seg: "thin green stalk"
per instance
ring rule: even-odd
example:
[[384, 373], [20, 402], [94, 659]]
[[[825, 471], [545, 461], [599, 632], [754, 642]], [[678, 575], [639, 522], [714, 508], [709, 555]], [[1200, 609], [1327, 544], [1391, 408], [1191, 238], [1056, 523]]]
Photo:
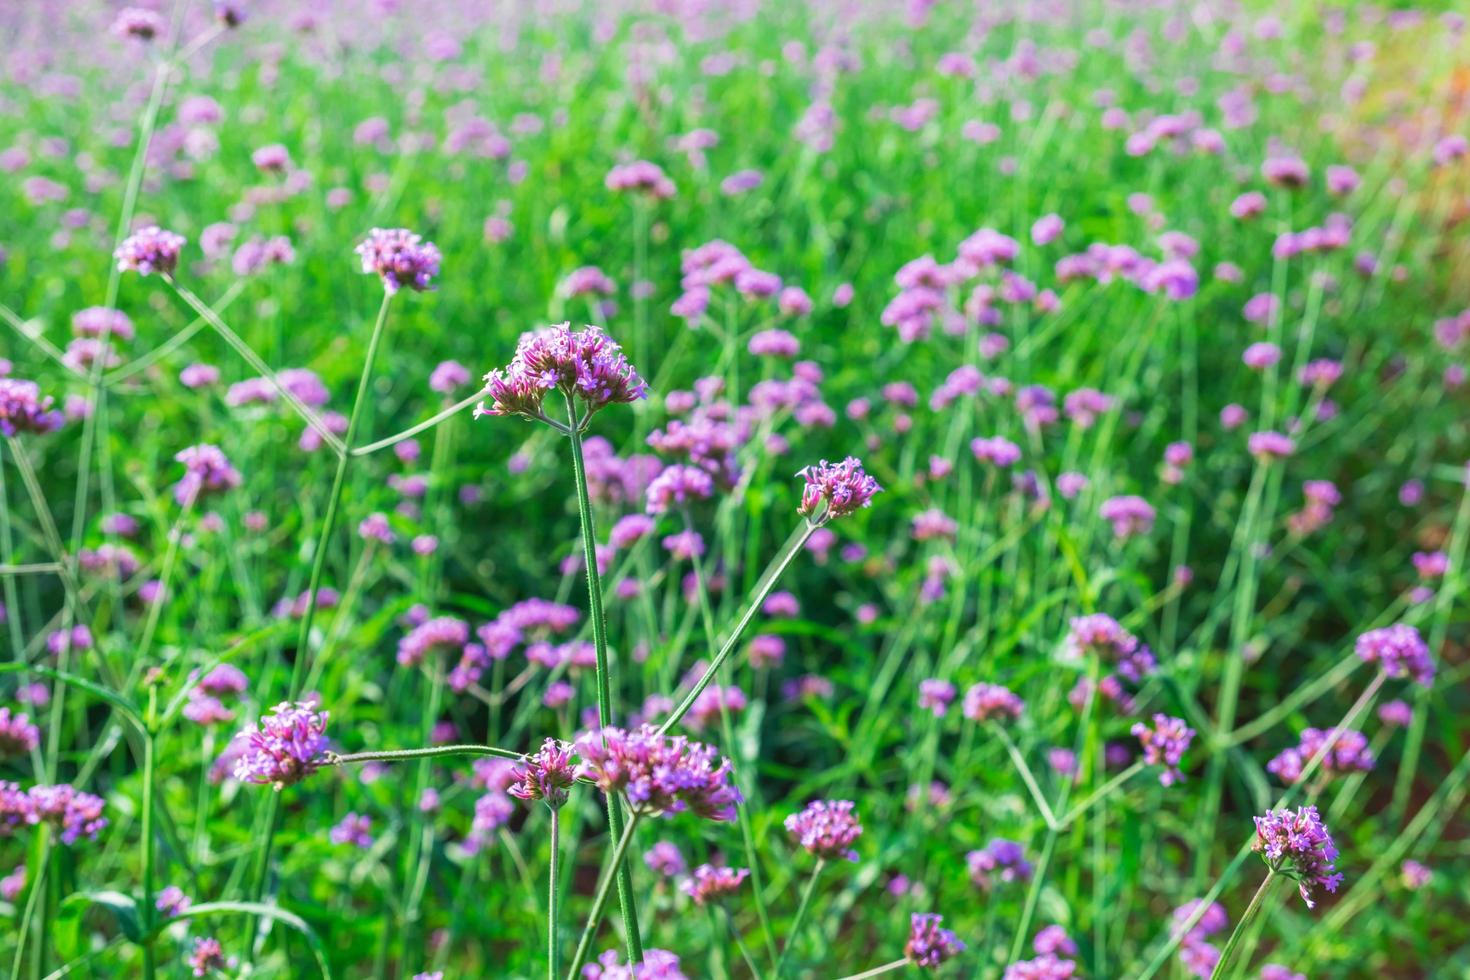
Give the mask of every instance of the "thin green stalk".
[[699, 680], [659, 729], [659, 734], [665, 734], [687, 714], [700, 694], [713, 681], [719, 669], [734, 651], [742, 635], [781, 576], [819, 525], [804, 520], [788, 539], [782, 550], [767, 569], [730, 634]]
[[847, 976], [841, 980], [865, 980], [898, 970], [908, 965], [909, 961], [906, 957], [863, 972]]
[[1029, 766], [1009, 735], [1000, 724], [992, 724], [991, 728], [1002, 742], [1018, 772], [1037, 806], [1048, 829], [1058, 829], [1059, 825], [1053, 812], [1041, 791]]
[[454, 744], [413, 749], [368, 751], [343, 755], [337, 754], [328, 754], [325, 764], [338, 766], [374, 762], [391, 762], [460, 756], [487, 756], [519, 761], [525, 757], [522, 753], [487, 745], [465, 744]]
[[147, 938], [143, 943], [144, 972], [145, 980], [153, 980], [156, 975], [155, 950], [151, 937], [154, 918], [154, 851], [153, 830], [155, 799], [156, 732], [153, 727], [156, 715], [157, 699], [156, 686], [149, 686], [148, 726], [143, 736], [143, 749], [141, 821], [142, 874], [140, 915], [144, 934]]
[[1124, 770], [1096, 789], [1081, 802], [1073, 806], [1058, 822], [1059, 829], [1065, 829], [1094, 805], [1105, 798], [1144, 769], [1144, 764], [1140, 761], [1136, 761]]
[[[580, 980], [582, 967], [587, 959], [614, 882], [618, 876], [618, 869], [624, 866], [624, 858], [633, 838], [640, 816], [635, 811], [628, 821], [613, 852], [610, 864], [600, 883], [594, 898], [593, 906], [580, 939], [567, 975], [567, 980]], [[634, 963], [642, 963], [641, 954]]]
[[430, 418], [396, 434], [370, 444], [349, 450], [352, 456], [366, 456], [393, 446], [437, 425], [483, 399], [486, 392], [482, 390], [444, 409]]
[[1215, 967], [1211, 974], [1211, 980], [1221, 980], [1228, 975], [1227, 971], [1234, 952], [1248, 928], [1260, 910], [1263, 900], [1274, 880], [1276, 872], [1268, 868], [1267, 874], [1232, 932], [1216, 963]]
[[805, 917], [819, 877], [825, 865], [825, 859], [819, 858], [802, 892], [796, 913], [791, 925], [786, 944], [776, 962], [773, 976], [775, 980], [779, 980], [783, 973], [784, 964], [792, 948], [799, 939], [801, 926]]
[[[615, 724], [611, 701], [611, 682], [607, 648], [606, 627], [600, 577], [595, 552], [596, 537], [586, 474], [581, 431], [587, 419], [578, 417], [575, 403], [570, 395], [565, 395], [568, 418], [568, 436], [571, 443], [589, 601], [589, 616], [592, 626], [596, 663], [596, 691], [599, 725], [605, 727]], [[624, 926], [629, 963], [642, 963], [643, 952], [632, 888], [630, 868], [624, 865], [619, 855], [612, 869], [617, 885], [619, 904]], [[616, 840], [624, 836], [622, 805], [614, 795], [607, 795], [609, 834]], [[630, 832], [634, 820], [628, 826]]]
[[558, 937], [559, 911], [559, 882], [560, 818], [559, 807], [551, 806], [550, 811], [550, 856], [548, 876], [548, 929], [547, 940], [548, 974], [549, 980], [556, 980], [560, 975], [560, 951]]

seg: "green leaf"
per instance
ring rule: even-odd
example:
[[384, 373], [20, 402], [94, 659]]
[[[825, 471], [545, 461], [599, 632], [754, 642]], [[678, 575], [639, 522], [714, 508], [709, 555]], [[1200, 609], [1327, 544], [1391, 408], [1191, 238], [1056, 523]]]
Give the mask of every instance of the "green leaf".
[[131, 896], [115, 891], [74, 892], [61, 902], [61, 916], [67, 917], [80, 915], [89, 906], [103, 906], [113, 913], [122, 934], [131, 942], [141, 942], [144, 934], [137, 904]]

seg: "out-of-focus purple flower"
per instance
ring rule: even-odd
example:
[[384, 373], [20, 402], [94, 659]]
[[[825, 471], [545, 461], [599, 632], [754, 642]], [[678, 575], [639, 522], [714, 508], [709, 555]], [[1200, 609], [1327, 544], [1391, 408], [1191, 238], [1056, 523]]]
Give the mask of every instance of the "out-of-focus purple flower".
[[850, 455], [838, 464], [831, 464], [822, 459], [816, 467], [806, 467], [798, 473], [805, 481], [798, 513], [819, 524], [848, 515], [869, 505], [873, 496], [883, 490], [876, 480], [865, 472], [860, 461]]
[[1280, 432], [1266, 430], [1249, 434], [1246, 445], [1250, 454], [1263, 463], [1288, 457], [1295, 451], [1295, 443], [1291, 438]]
[[988, 891], [998, 885], [1030, 880], [1033, 872], [1033, 865], [1025, 859], [1023, 847], [1018, 843], [1001, 838], [994, 838], [982, 849], [969, 852], [965, 857], [971, 880], [976, 886]]
[[605, 184], [608, 189], [617, 192], [638, 192], [656, 199], [666, 199], [675, 195], [676, 189], [674, 182], [667, 177], [661, 167], [649, 161], [641, 160], [613, 167], [605, 177]]
[[438, 248], [432, 243], [423, 241], [421, 236], [403, 228], [385, 229], [375, 227], [355, 250], [361, 259], [361, 272], [380, 276], [387, 293], [391, 295], [406, 286], [416, 291], [432, 289], [431, 280], [439, 275], [441, 258]]
[[31, 723], [27, 714], [23, 713], [13, 714], [9, 707], [0, 707], [0, 759], [4, 759], [22, 756], [34, 751], [39, 746], [39, 728]]
[[854, 862], [858, 860], [857, 852], [851, 847], [864, 831], [853, 811], [855, 806], [850, 800], [829, 801], [817, 800], [810, 803], [802, 810], [787, 817], [783, 825], [801, 847], [821, 860], [843, 859]]
[[156, 909], [166, 918], [173, 918], [184, 912], [192, 905], [192, 900], [176, 885], [169, 885], [159, 892], [155, 904]]
[[624, 966], [620, 963], [617, 951], [611, 950], [604, 952], [595, 963], [588, 964], [583, 971], [583, 980], [689, 980], [680, 969], [679, 958], [671, 952], [655, 948], [644, 950], [644, 959], [641, 964]]
[[1170, 717], [1160, 713], [1154, 715], [1152, 727], [1141, 722], [1134, 725], [1131, 730], [1132, 734], [1139, 739], [1143, 749], [1145, 765], [1162, 765], [1164, 769], [1160, 776], [1161, 785], [1169, 786], [1183, 779], [1178, 767], [1195, 733], [1182, 719]]
[[955, 698], [957, 693], [954, 685], [946, 681], [932, 678], [920, 681], [919, 688], [919, 707], [932, 712], [935, 717], [942, 717]]
[[905, 957], [912, 963], [923, 968], [935, 967], [963, 952], [967, 946], [958, 940], [953, 931], [941, 927], [942, 915], [930, 914], [912, 914], [909, 937], [904, 949]]
[[1400, 879], [1404, 887], [1412, 891], [1420, 890], [1428, 884], [1432, 877], [1432, 871], [1425, 865], [1417, 861], [1410, 859], [1404, 861], [1400, 870]]
[[1384, 725], [1407, 728], [1413, 722], [1413, 709], [1408, 703], [1400, 699], [1395, 699], [1380, 706], [1377, 713], [1379, 719]]
[[1122, 495], [1109, 498], [1100, 505], [1099, 516], [1112, 525], [1114, 535], [1119, 539], [1125, 539], [1137, 535], [1146, 535], [1152, 530], [1156, 515], [1155, 509], [1143, 498], [1135, 495]]
[[1377, 664], [1388, 677], [1408, 677], [1427, 688], [1432, 684], [1435, 674], [1435, 666], [1430, 650], [1417, 629], [1407, 624], [1401, 623], [1363, 633], [1356, 641], [1356, 654], [1365, 661]]
[[1348, 729], [1327, 729], [1308, 728], [1303, 730], [1298, 746], [1283, 751], [1267, 763], [1266, 769], [1288, 784], [1298, 783], [1307, 764], [1325, 748], [1329, 739], [1336, 737], [1331, 749], [1322, 757], [1320, 765], [1323, 772], [1333, 775], [1371, 771], [1374, 766], [1374, 757], [1368, 745], [1368, 738], [1359, 731]]
[[36, 382], [0, 376], [0, 435], [15, 436], [24, 433], [40, 434], [54, 431], [60, 428], [64, 420], [62, 413], [52, 409], [53, 399], [49, 396], [42, 396]]
[[339, 845], [350, 845], [364, 850], [372, 846], [374, 839], [371, 832], [371, 820], [367, 816], [349, 812], [338, 824], [331, 829], [329, 836], [331, 843]]
[[144, 41], [150, 41], [167, 31], [166, 21], [156, 11], [137, 7], [122, 8], [113, 21], [111, 31], [119, 37]]
[[1013, 692], [1003, 686], [984, 683], [978, 683], [967, 689], [963, 703], [963, 713], [966, 718], [978, 722], [993, 721], [1011, 721], [1019, 719], [1024, 710], [1024, 702]]
[[683, 873], [687, 866], [683, 857], [676, 845], [668, 841], [658, 841], [644, 856], [644, 861], [651, 870], [666, 877], [675, 877]]
[[691, 877], [681, 882], [679, 888], [693, 900], [696, 905], [703, 906], [709, 902], [734, 893], [738, 890], [741, 884], [750, 873], [749, 869], [740, 869], [704, 864], [696, 868]]
[[471, 376], [469, 369], [457, 361], [447, 360], [438, 364], [431, 373], [429, 381], [430, 390], [443, 394], [451, 394], [459, 388], [470, 382]]
[[132, 234], [121, 243], [114, 254], [119, 271], [135, 271], [144, 276], [152, 274], [172, 275], [176, 268], [181, 251], [186, 242], [184, 237], [155, 226], [148, 226]]
[[258, 728], [247, 729], [235, 737], [244, 747], [235, 764], [234, 777], [241, 781], [274, 786], [277, 790], [300, 781], [315, 772], [326, 760], [328, 740], [325, 734], [329, 713], [316, 710], [313, 704], [305, 702], [282, 702], [260, 719]]
[[185, 474], [173, 487], [175, 499], [181, 506], [192, 505], [205, 496], [220, 493], [241, 485], [241, 476], [218, 447], [211, 444], [202, 443], [180, 451], [175, 457], [176, 461], [185, 464]]
[[1260, 854], [1272, 870], [1286, 874], [1298, 882], [1300, 895], [1310, 909], [1315, 907], [1315, 900], [1323, 890], [1334, 893], [1344, 878], [1334, 869], [1338, 851], [1315, 806], [1307, 806], [1295, 810], [1268, 811], [1265, 815], [1255, 818], [1256, 836], [1251, 848]]
[[714, 748], [679, 736], [660, 735], [651, 725], [631, 731], [610, 727], [588, 733], [577, 741], [577, 753], [583, 761], [578, 773], [591, 779], [606, 793], [623, 793], [635, 813], [651, 815], [689, 811], [703, 818], [718, 821], [732, 821], [741, 797], [733, 782], [729, 761], [721, 759]]
[[229, 968], [229, 963], [219, 941], [213, 937], [199, 937], [194, 940], [194, 945], [187, 959], [188, 964], [191, 968], [193, 976], [201, 978]]

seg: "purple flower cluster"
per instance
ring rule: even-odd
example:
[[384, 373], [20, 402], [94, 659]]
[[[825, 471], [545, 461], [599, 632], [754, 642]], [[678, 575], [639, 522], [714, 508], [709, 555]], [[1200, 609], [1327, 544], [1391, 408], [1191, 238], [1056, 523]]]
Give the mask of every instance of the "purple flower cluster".
[[542, 800], [552, 809], [559, 809], [568, 799], [568, 791], [575, 781], [576, 773], [571, 746], [552, 738], [546, 738], [540, 750], [527, 756], [512, 770], [514, 782], [507, 790], [511, 796], [527, 801]]
[[1138, 535], [1146, 535], [1152, 530], [1156, 516], [1155, 508], [1141, 497], [1134, 495], [1122, 495], [1107, 499], [1099, 506], [1099, 516], [1111, 524], [1116, 538], [1122, 540]]
[[94, 840], [109, 821], [104, 815], [105, 802], [100, 797], [78, 790], [68, 784], [36, 785], [23, 792], [16, 783], [0, 781], [0, 836], [8, 835], [25, 826], [47, 823], [57, 830], [62, 843], [71, 846], [83, 837]]
[[1348, 729], [1321, 730], [1308, 727], [1302, 732], [1298, 746], [1283, 751], [1267, 763], [1266, 769], [1288, 784], [1300, 782], [1305, 766], [1327, 746], [1328, 740], [1337, 737], [1331, 748], [1323, 757], [1320, 764], [1323, 772], [1333, 776], [1343, 775], [1353, 772], [1367, 772], [1373, 769], [1375, 761], [1366, 736], [1359, 731]]
[[1025, 705], [1021, 698], [1004, 686], [978, 682], [967, 690], [964, 697], [962, 709], [965, 717], [976, 722], [993, 721], [1013, 721], [1019, 719], [1023, 712]]
[[1022, 845], [1013, 841], [995, 837], [984, 848], [966, 853], [966, 862], [972, 883], [988, 891], [997, 885], [1030, 880], [1034, 867], [1024, 856]]
[[1267, 811], [1266, 815], [1254, 818], [1257, 832], [1251, 848], [1260, 854], [1271, 869], [1297, 880], [1301, 896], [1309, 908], [1315, 907], [1315, 899], [1324, 891], [1334, 893], [1344, 878], [1334, 869], [1338, 851], [1315, 806], [1307, 806], [1295, 810]]
[[696, 868], [691, 877], [681, 882], [679, 888], [693, 900], [696, 905], [702, 906], [713, 900], [735, 893], [750, 873], [749, 869], [738, 869], [708, 864], [703, 864]]
[[335, 845], [350, 845], [364, 850], [372, 846], [374, 840], [371, 831], [371, 821], [369, 817], [351, 811], [329, 832], [329, 839]]
[[0, 435], [11, 437], [24, 433], [46, 433], [59, 429], [65, 420], [61, 412], [52, 410], [53, 399], [49, 396], [42, 396], [39, 387], [35, 382], [14, 378], [0, 377]]
[[617, 951], [610, 950], [602, 954], [595, 963], [589, 964], [583, 968], [583, 980], [688, 980], [680, 968], [679, 958], [671, 952], [655, 948], [645, 949], [643, 962], [635, 965], [621, 965]]
[[229, 964], [219, 941], [212, 937], [202, 937], [195, 939], [193, 948], [187, 960], [194, 977], [207, 977], [218, 971], [227, 969]]
[[1160, 713], [1154, 715], [1152, 727], [1141, 722], [1135, 724], [1130, 731], [1142, 744], [1145, 765], [1162, 765], [1164, 769], [1160, 776], [1161, 785], [1169, 786], [1183, 779], [1178, 767], [1195, 733], [1182, 719], [1170, 717]]
[[676, 194], [676, 186], [657, 164], [644, 160], [639, 160], [626, 164], [614, 166], [605, 177], [605, 184], [608, 189], [617, 192], [639, 192], [658, 199], [670, 198]]
[[181, 251], [186, 242], [184, 237], [155, 226], [148, 226], [132, 234], [119, 245], [114, 254], [119, 271], [135, 271], [144, 276], [156, 273], [168, 276], [175, 271]]
[[1135, 686], [1157, 669], [1157, 663], [1150, 649], [1111, 617], [1104, 614], [1092, 614], [1072, 619], [1065, 645], [1068, 654], [1077, 657], [1089, 652], [1095, 653], [1106, 662], [1114, 665], [1117, 674], [1104, 677], [1098, 687], [1101, 694], [1118, 704], [1125, 713], [1133, 712], [1133, 700], [1123, 688], [1123, 680]]
[[182, 450], [175, 456], [175, 460], [185, 465], [185, 474], [173, 487], [175, 501], [182, 506], [192, 505], [205, 496], [222, 492], [240, 485], [241, 476], [218, 447], [211, 444], [202, 443]]
[[591, 779], [606, 793], [623, 793], [634, 812], [649, 816], [688, 811], [708, 820], [733, 821], [741, 796], [733, 783], [729, 761], [721, 759], [713, 747], [678, 736], [661, 735], [652, 725], [629, 731], [610, 726], [587, 734], [577, 741], [577, 753], [583, 761], [577, 774]]
[[399, 641], [396, 658], [401, 666], [418, 666], [434, 651], [462, 650], [469, 641], [470, 635], [469, 624], [461, 619], [449, 616], [442, 616], [427, 620], [415, 627]]
[[387, 293], [391, 295], [406, 286], [417, 291], [432, 289], [431, 279], [439, 274], [441, 258], [438, 248], [432, 243], [423, 241], [419, 235], [402, 228], [389, 229], [373, 228], [355, 251], [361, 258], [361, 271], [366, 274], [375, 274], [380, 277]]
[[911, 963], [924, 968], [935, 967], [963, 952], [966, 947], [951, 930], [941, 928], [943, 917], [937, 914], [916, 914], [911, 915], [911, 929], [904, 950], [905, 956]]
[[1392, 678], [1407, 677], [1426, 687], [1432, 684], [1435, 674], [1435, 666], [1430, 650], [1417, 629], [1407, 624], [1400, 623], [1363, 633], [1356, 641], [1356, 653], [1362, 660], [1378, 665], [1385, 675]]
[[315, 705], [305, 702], [282, 702], [260, 719], [258, 728], [246, 729], [235, 737], [241, 749], [232, 771], [237, 780], [263, 785], [271, 785], [278, 790], [298, 782], [315, 772], [326, 760], [328, 740], [325, 734], [329, 713], [316, 710]]
[[35, 750], [39, 744], [39, 729], [29, 719], [26, 713], [13, 713], [9, 707], [0, 707], [0, 760], [15, 757], [23, 756]]
[[805, 850], [822, 860], [844, 859], [855, 862], [859, 858], [852, 846], [864, 830], [853, 812], [854, 804], [850, 801], [826, 801], [818, 800], [810, 803], [801, 811], [786, 818], [784, 826]]
[[646, 398], [647, 386], [623, 354], [620, 347], [595, 325], [573, 332], [568, 322], [523, 336], [508, 367], [494, 370], [485, 376], [486, 389], [492, 398], [488, 410], [483, 402], [475, 409], [475, 415], [519, 415], [532, 419], [541, 417], [544, 397], [554, 389], [583, 402], [583, 420], [608, 404], [627, 403]]
[[805, 482], [798, 512], [819, 525], [833, 519], [843, 517], [869, 505], [873, 496], [883, 490], [876, 480], [865, 472], [860, 461], [850, 456], [839, 463], [831, 464], [824, 460], [814, 467], [809, 466], [798, 472]]
[[[1211, 903], [1203, 912], [1193, 927], [1180, 938], [1180, 961], [1191, 973], [1202, 980], [1209, 980], [1220, 956], [1219, 950], [1208, 941], [1209, 937], [1225, 929], [1230, 924], [1225, 908], [1217, 903]], [[1200, 900], [1193, 900], [1175, 909], [1172, 915], [1176, 935], [1201, 905]]]

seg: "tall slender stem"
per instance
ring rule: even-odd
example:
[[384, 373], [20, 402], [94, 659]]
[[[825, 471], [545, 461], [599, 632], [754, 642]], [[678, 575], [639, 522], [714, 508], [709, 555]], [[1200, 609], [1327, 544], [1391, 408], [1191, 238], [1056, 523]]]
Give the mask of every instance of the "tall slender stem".
[[[589, 601], [589, 616], [592, 628], [596, 662], [596, 692], [599, 726], [606, 727], [614, 723], [611, 700], [611, 682], [601, 584], [596, 558], [596, 536], [584, 461], [581, 427], [585, 419], [578, 417], [575, 403], [570, 395], [565, 395], [569, 427], [568, 437], [571, 443]], [[618, 856], [611, 872], [616, 879], [620, 910], [623, 920], [627, 950], [630, 964], [642, 963], [643, 953], [631, 883], [631, 871]], [[609, 794], [606, 801], [610, 836], [616, 840], [624, 836], [622, 807], [615, 795]]]
[[329, 755], [326, 763], [330, 765], [346, 765], [370, 762], [389, 762], [418, 760], [456, 756], [488, 756], [519, 761], [524, 758], [522, 753], [486, 745], [466, 744], [453, 744], [414, 749], [369, 751], [344, 755]]
[[550, 807], [550, 856], [548, 878], [548, 929], [547, 940], [548, 974], [549, 980], [557, 980], [560, 974], [559, 967], [560, 963], [558, 935], [559, 913], [559, 874], [560, 828], [560, 812], [558, 807]]
[[148, 938], [143, 942], [144, 973], [145, 980], [153, 980], [156, 975], [155, 952], [152, 936], [154, 916], [154, 835], [156, 735], [154, 728], [157, 696], [156, 687], [149, 687], [148, 727], [143, 737], [143, 750], [141, 822], [142, 873], [140, 913], [144, 935]]
[[841, 980], [867, 980], [902, 968], [908, 965], [910, 960], [903, 958], [860, 973], [851, 975]]
[[[590, 914], [580, 939], [567, 975], [567, 980], [578, 980], [591, 948], [614, 881], [618, 878], [618, 869], [624, 866], [624, 859], [639, 821], [639, 816], [635, 812], [629, 820], [618, 841], [613, 853], [610, 866], [599, 885]], [[634, 963], [642, 963], [641, 956]]]
[[1228, 975], [1227, 971], [1233, 954], [1249, 926], [1259, 912], [1265, 895], [1272, 884], [1276, 873], [1273, 869], [1269, 871], [1253, 896], [1250, 903], [1232, 932], [1211, 974], [1211, 980], [1221, 980]]
[[776, 980], [780, 980], [785, 962], [792, 947], [800, 937], [800, 930], [820, 875], [825, 865], [825, 859], [819, 858], [802, 892], [796, 914], [791, 926], [786, 944], [777, 960], [773, 976]]

